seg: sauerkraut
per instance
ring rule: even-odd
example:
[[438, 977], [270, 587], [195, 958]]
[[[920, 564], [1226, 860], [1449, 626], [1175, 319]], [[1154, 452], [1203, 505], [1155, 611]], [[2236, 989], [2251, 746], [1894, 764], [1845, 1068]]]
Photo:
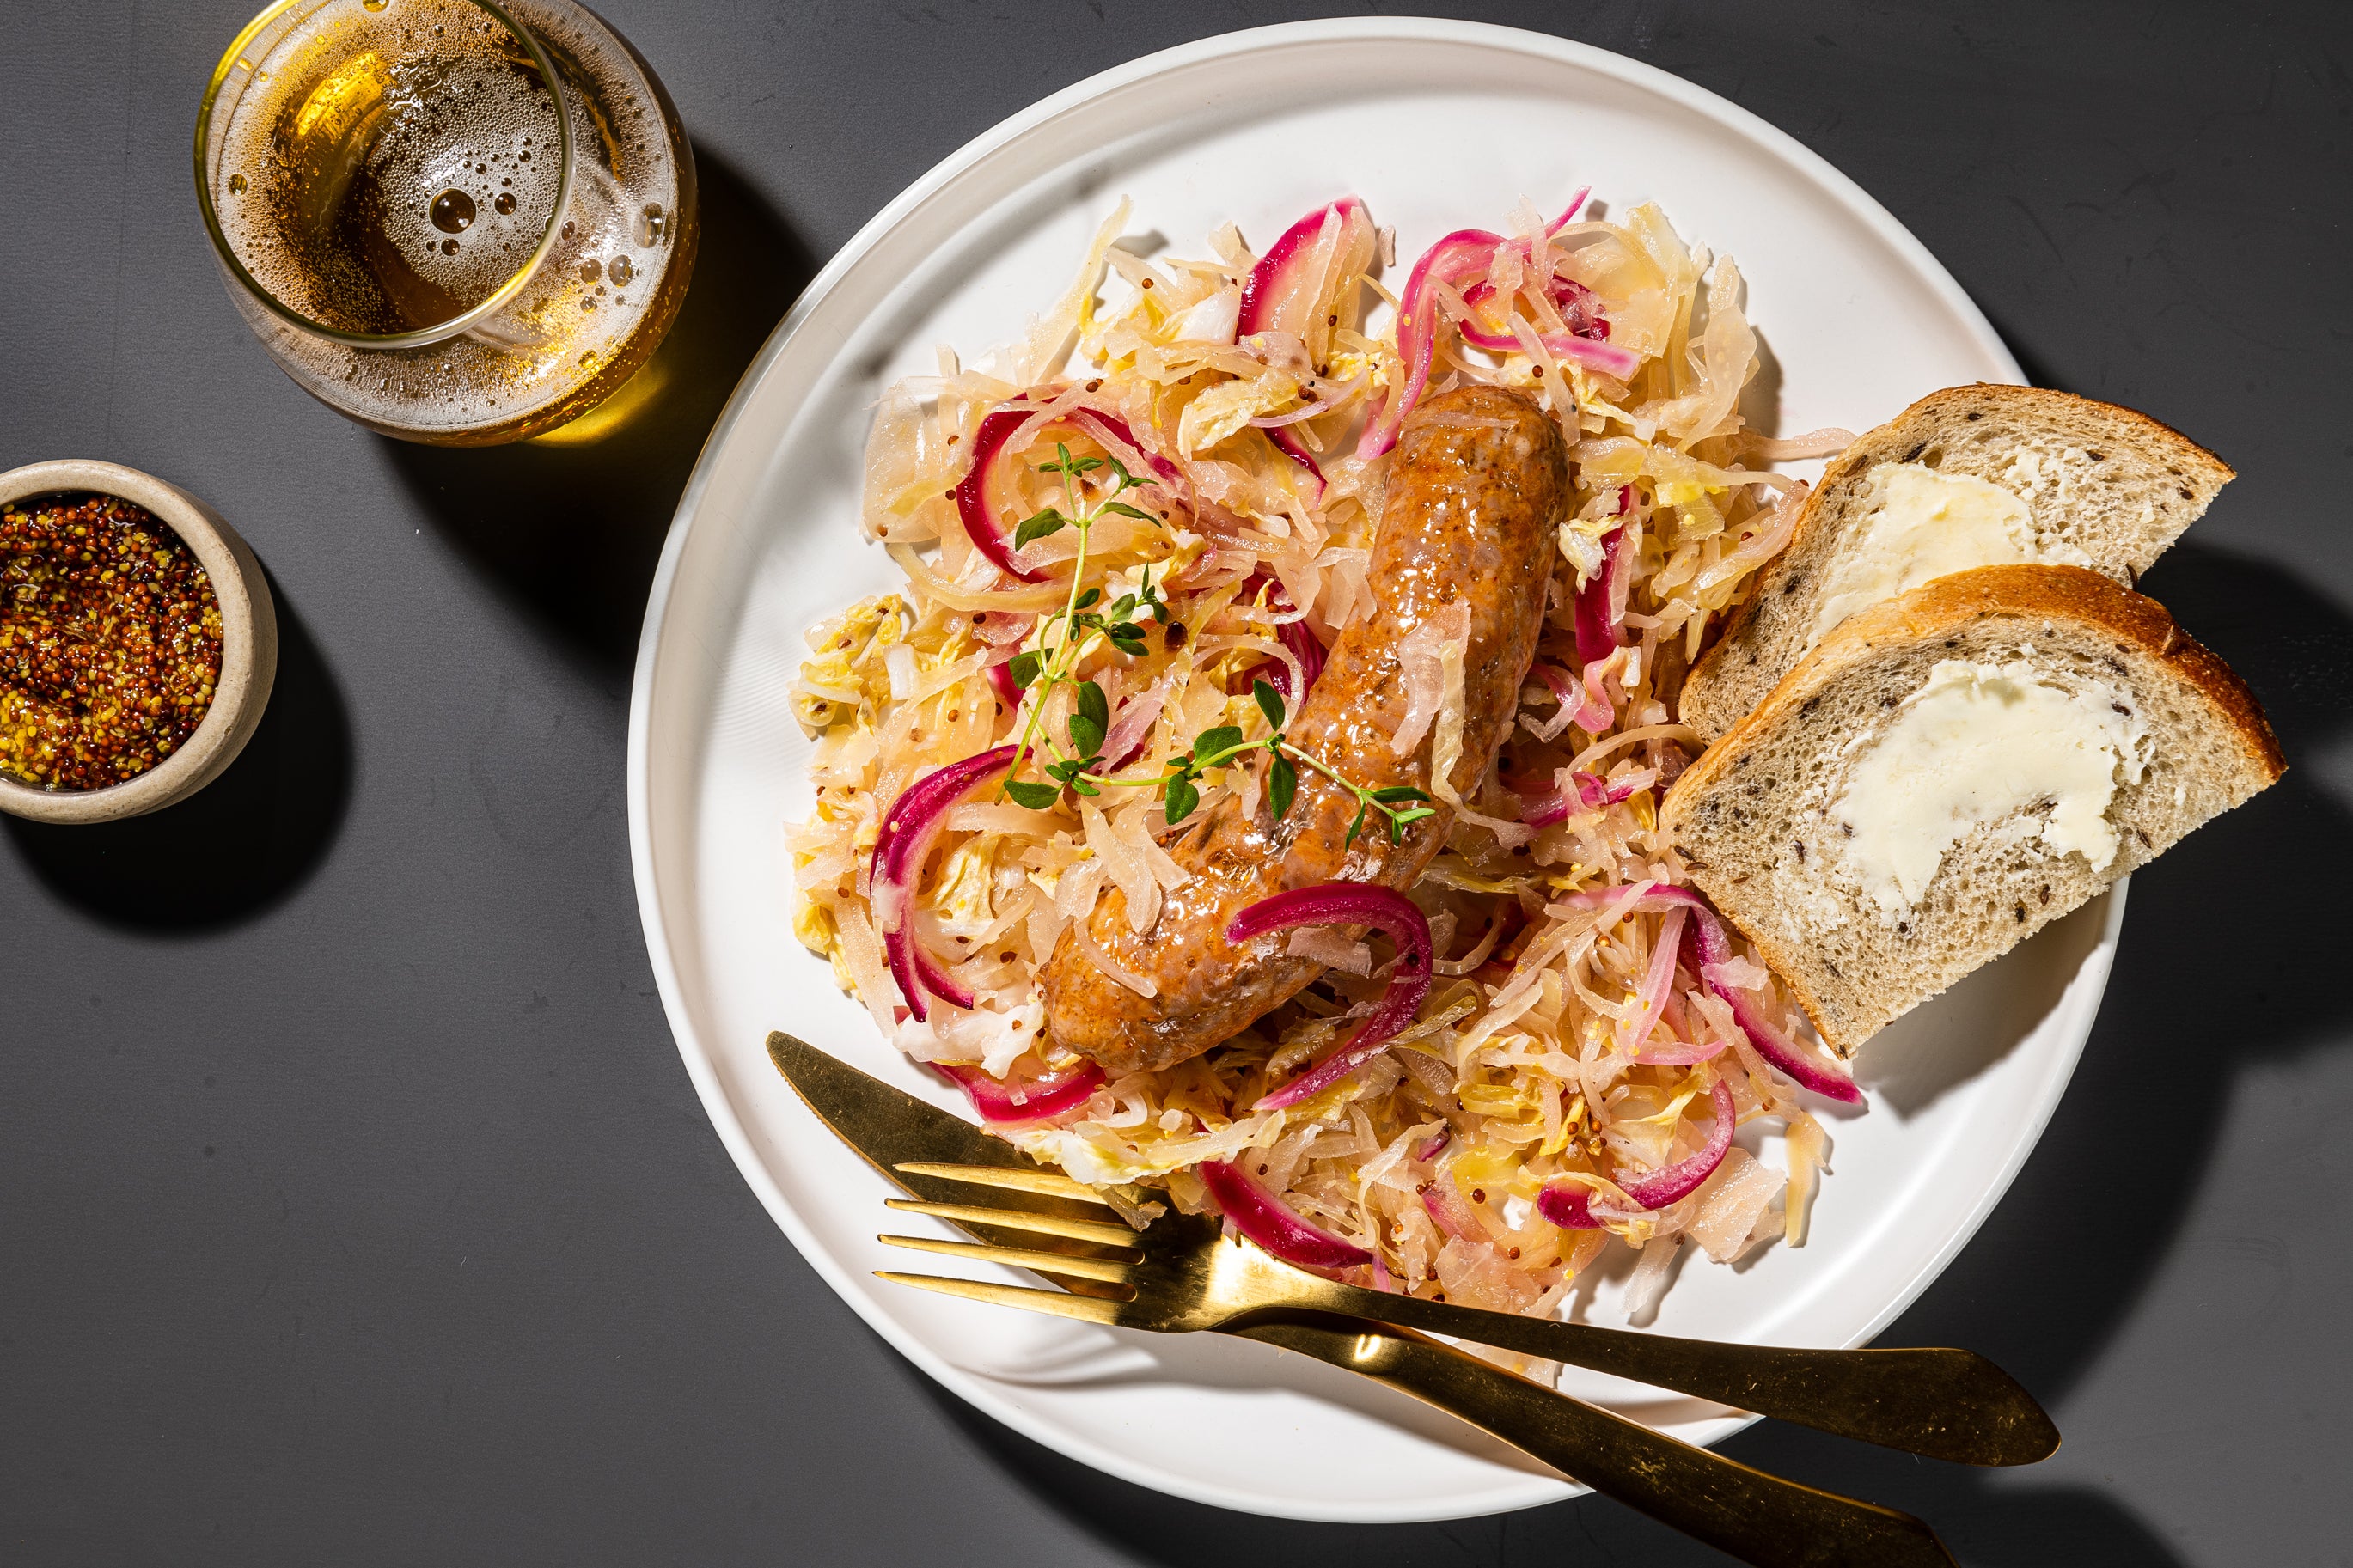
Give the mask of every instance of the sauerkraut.
[[[1505, 1310], [1548, 1314], [1613, 1240], [1640, 1249], [1627, 1307], [1647, 1312], [1683, 1238], [1725, 1262], [1775, 1237], [1797, 1246], [1829, 1140], [1796, 1089], [1759, 1056], [1718, 985], [1788, 1038], [1806, 1026], [1745, 944], [1704, 983], [1682, 942], [1686, 910], [1636, 905], [1642, 884], [1687, 885], [1657, 826], [1656, 800], [1700, 744], [1676, 720], [1676, 691], [1706, 632], [1790, 535], [1804, 487], [1743, 458], [1807, 455], [1757, 441], [1738, 409], [1758, 360], [1735, 263], [1684, 244], [1654, 205], [1604, 222], [1521, 208], [1504, 235], [1449, 235], [1409, 283], [1426, 315], [1401, 344], [1396, 301], [1375, 276], [1395, 244], [1353, 200], [1308, 216], [1264, 263], [1229, 224], [1198, 260], [1129, 253], [1126, 203], [1106, 219], [1071, 286], [1016, 343], [967, 364], [955, 350], [882, 396], [867, 454], [862, 527], [903, 568], [905, 585], [811, 628], [795, 710], [815, 741], [816, 810], [791, 830], [797, 930], [910, 1056], [1008, 1085], [1069, 1084], [1081, 1063], [1045, 1037], [1039, 972], [1107, 884], [1121, 887], [1140, 930], [1176, 879], [1159, 763], [1219, 727], [1268, 734], [1253, 683], [1302, 695], [1333, 637], [1372, 604], [1366, 572], [1395, 423], [1419, 388], [1478, 380], [1528, 389], [1562, 427], [1575, 465], [1575, 506], [1559, 526], [1554, 606], [1512, 737], [1412, 896], [1436, 937], [1439, 975], [1416, 1020], [1373, 1062], [1303, 1104], [1251, 1109], [1332, 1048], [1385, 985], [1390, 944], [1302, 930], [1289, 950], [1330, 964], [1327, 977], [1218, 1049], [1160, 1072], [1114, 1075], [1055, 1120], [999, 1129], [1027, 1152], [1113, 1194], [1130, 1215], [1213, 1207], [1198, 1166], [1230, 1161], [1309, 1224], [1375, 1254], [1358, 1282]], [[911, 782], [992, 748], [1026, 742], [1030, 781], [1077, 711], [1076, 686], [1037, 684], [1090, 590], [1098, 614], [1123, 604], [1129, 637], [1095, 636], [1069, 669], [1102, 692], [1102, 786], [1031, 810], [992, 785], [953, 805], [903, 903], [909, 936], [972, 1002], [909, 1009], [883, 957], [873, 867], [877, 831]], [[1771, 1118], [1786, 1130], [1778, 1168], [1735, 1145], [1696, 1191], [1651, 1211], [1620, 1186], [1707, 1146], [1720, 1082], [1745, 1122]], [[1402, 654], [1411, 703], [1399, 744], [1461, 745], [1463, 647], [1440, 632]], [[1538, 1207], [1546, 1188], [1589, 1193], [1598, 1229], [1558, 1228]], [[1233, 765], [1194, 780], [1200, 803], [1261, 791], [1260, 771]], [[1092, 513], [1086, 530], [1037, 521]]]

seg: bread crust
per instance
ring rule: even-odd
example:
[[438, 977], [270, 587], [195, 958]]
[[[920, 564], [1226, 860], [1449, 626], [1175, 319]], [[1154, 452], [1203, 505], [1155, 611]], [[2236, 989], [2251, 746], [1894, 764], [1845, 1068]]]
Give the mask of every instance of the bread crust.
[[2129, 638], [2147, 653], [2167, 662], [2230, 716], [2249, 758], [2275, 781], [2286, 765], [2262, 705], [2232, 668], [2183, 630], [2162, 605], [2086, 568], [2027, 563], [1981, 567], [1937, 579], [1909, 593], [1860, 612], [1835, 629], [1772, 689], [1755, 710], [1704, 752], [1670, 791], [1662, 812], [1671, 812], [1675, 796], [1687, 784], [1722, 775], [1744, 731], [1769, 722], [1824, 684], [1860, 654], [1891, 640], [1928, 640], [1989, 615], [2061, 617]]
[[[2165, 666], [2205, 697], [2228, 721], [2244, 763], [2269, 785], [2285, 771], [2284, 756], [2257, 699], [2229, 666], [2180, 628], [2164, 606], [2090, 570], [2064, 565], [2013, 564], [1982, 567], [1949, 575], [1858, 613], [1832, 631], [1745, 718], [1708, 749], [1675, 781], [1660, 805], [1661, 826], [1680, 858], [1685, 854], [1684, 832], [1692, 806], [1727, 781], [1741, 763], [1749, 739], [1777, 725], [1874, 649], [1891, 644], [1935, 641], [1988, 617], [2066, 622], [2132, 647]], [[1713, 868], [1694, 862], [1693, 878], [1757, 948], [1840, 1055], [1849, 1057], [1862, 1041], [1843, 1039], [1826, 1025], [1827, 1008], [1805, 980], [1809, 968], [1769, 933], [1750, 929], [1717, 899]]]
[[2231, 466], [2174, 428], [2140, 411], [2052, 389], [1977, 382], [1932, 392], [1882, 426], [1864, 433], [1829, 463], [1806, 500], [1788, 543], [1758, 572], [1751, 590], [1694, 666], [1684, 685], [1680, 717], [1704, 734], [1725, 733], [1738, 716], [1720, 713], [1710, 696], [1732, 679], [1729, 666], [1744, 654], [1755, 658], [1759, 608], [1791, 591], [1790, 574], [1807, 567], [1824, 509], [1835, 496], [1843, 506], [1843, 483], [1884, 462], [1910, 460], [1952, 421], [2004, 416], [2049, 427], [2083, 420], [2108, 422], [2128, 439], [2138, 437], [2183, 469], [2202, 506], [2236, 474]]

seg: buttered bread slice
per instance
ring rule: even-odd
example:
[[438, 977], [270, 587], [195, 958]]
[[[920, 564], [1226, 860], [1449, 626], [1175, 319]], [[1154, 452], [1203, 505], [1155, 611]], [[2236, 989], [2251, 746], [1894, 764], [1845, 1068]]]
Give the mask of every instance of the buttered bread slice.
[[2090, 567], [2128, 587], [2205, 509], [2233, 470], [2179, 433], [2135, 411], [2051, 390], [1975, 384], [1934, 393], [1861, 437], [1828, 465], [1785, 550], [1761, 571], [1753, 592], [1691, 674], [1683, 691], [1680, 717], [1711, 742], [1730, 729], [1813, 647], [1854, 613], [1947, 574], [1984, 565], [2035, 563]]
[[1791, 987], [1829, 1044], [1844, 1057], [1889, 1022], [2075, 908], [2203, 823], [2270, 785], [2285, 765], [2257, 701], [2227, 665], [2179, 630], [2163, 607], [2086, 569], [2010, 564], [1953, 574], [1846, 618], [1746, 718], [1679, 778], [1663, 801], [1660, 819], [1696, 883]]

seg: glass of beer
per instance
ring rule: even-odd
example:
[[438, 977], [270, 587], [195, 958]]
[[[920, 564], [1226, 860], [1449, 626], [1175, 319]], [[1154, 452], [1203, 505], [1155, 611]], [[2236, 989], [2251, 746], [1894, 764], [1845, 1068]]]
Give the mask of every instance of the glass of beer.
[[202, 210], [233, 300], [280, 364], [304, 390], [345, 416], [390, 437], [444, 445], [491, 445], [551, 432], [606, 401], [649, 358], [673, 321], [691, 272], [698, 234], [693, 158], [673, 106], [653, 70], [619, 35], [575, 0], [278, 0], [236, 38], [212, 76], [195, 130], [195, 174]]

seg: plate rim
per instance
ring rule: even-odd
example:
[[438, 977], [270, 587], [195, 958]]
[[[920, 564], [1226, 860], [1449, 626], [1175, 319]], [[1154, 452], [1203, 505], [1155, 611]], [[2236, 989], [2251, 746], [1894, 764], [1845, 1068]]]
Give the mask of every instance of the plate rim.
[[[863, 1285], [820, 1242], [775, 1182], [721, 1080], [717, 1055], [700, 1038], [686, 1003], [654, 868], [651, 814], [651, 700], [681, 563], [720, 457], [756, 389], [841, 280], [892, 231], [966, 170], [1071, 109], [1151, 78], [1208, 61], [1306, 43], [1422, 41], [1473, 45], [1584, 68], [1663, 97], [1785, 162], [1903, 258], [2018, 384], [2027, 378], [1987, 316], [1925, 244], [1856, 182], [1798, 139], [1732, 100], [1656, 66], [1578, 41], [1504, 25], [1398, 16], [1303, 20], [1219, 33], [1134, 58], [1075, 82], [997, 121], [932, 165], [860, 226], [814, 276], [746, 367], [702, 444], [669, 528], [651, 584], [632, 672], [625, 766], [632, 879], [649, 958], [672, 1039], [713, 1131], [767, 1214], [826, 1284], [892, 1347], [958, 1397], [1037, 1443], [1142, 1488], [1264, 1516], [1331, 1522], [1422, 1522], [1504, 1512], [1584, 1495], [1588, 1489], [1557, 1477], [1530, 1474], [1521, 1484], [1493, 1489], [1469, 1509], [1331, 1507], [1196, 1482], [1133, 1460], [1033, 1413], [944, 1358], [874, 1306]], [[2111, 887], [2098, 950], [2106, 953], [2081, 1033], [2048, 1064], [2055, 1086], [2018, 1130], [2004, 1161], [1969, 1214], [1849, 1344], [1867, 1343], [1920, 1297], [1983, 1226], [2032, 1152], [2071, 1080], [2103, 1003], [2128, 891], [2129, 877]], [[1703, 1441], [1711, 1447], [1760, 1418], [1736, 1415]]]

